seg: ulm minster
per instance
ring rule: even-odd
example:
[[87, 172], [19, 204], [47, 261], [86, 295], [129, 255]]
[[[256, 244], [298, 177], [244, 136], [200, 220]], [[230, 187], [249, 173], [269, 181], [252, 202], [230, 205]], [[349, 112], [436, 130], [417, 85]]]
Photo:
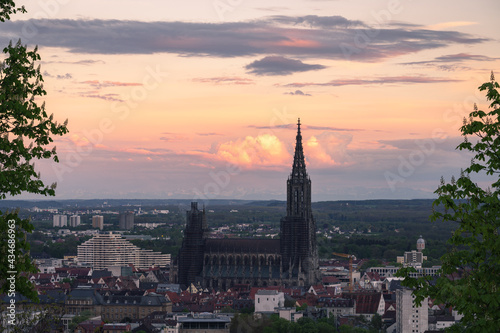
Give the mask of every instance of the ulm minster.
[[207, 237], [209, 228], [205, 210], [200, 211], [196, 203], [192, 203], [191, 210], [187, 212], [187, 222], [182, 245], [173, 270], [177, 270], [177, 274], [171, 274], [172, 281], [183, 285], [198, 284], [205, 288], [209, 287], [225, 290], [237, 285], [245, 284], [260, 287], [284, 285], [289, 286], [307, 286], [314, 285], [321, 281], [316, 240], [316, 224], [312, 213], [311, 200], [311, 180], [307, 174], [299, 119], [297, 125], [297, 130], [295, 151], [291, 173], [287, 181], [287, 193], [286, 216], [280, 220], [280, 239], [211, 239]]

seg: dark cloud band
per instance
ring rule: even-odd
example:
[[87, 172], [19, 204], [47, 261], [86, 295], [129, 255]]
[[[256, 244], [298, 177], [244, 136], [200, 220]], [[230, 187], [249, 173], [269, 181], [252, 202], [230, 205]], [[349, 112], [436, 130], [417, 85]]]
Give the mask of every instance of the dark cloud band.
[[252, 74], [261, 75], [288, 75], [292, 74], [296, 72], [303, 72], [313, 70], [317, 70], [326, 68], [327, 67], [317, 64], [306, 64], [299, 60], [286, 58], [281, 56], [268, 56], [260, 60], [257, 60], [244, 67]]
[[360, 21], [352, 21], [339, 16], [322, 17], [318, 16], [291, 17], [287, 16], [272, 16], [263, 19], [245, 22], [203, 23], [173, 22], [151, 22], [108, 20], [71, 20], [67, 19], [51, 20], [45, 19], [2, 23], [0, 41], [3, 45], [10, 39], [22, 38], [23, 42], [42, 46], [67, 48], [70, 52], [89, 54], [137, 54], [172, 53], [187, 56], [232, 57], [277, 54], [292, 57], [310, 57], [328, 59], [347, 59], [357, 61], [374, 61], [428, 49], [433, 49], [453, 44], [476, 44], [489, 40], [454, 31], [440, 31], [426, 30], [419, 27], [393, 26], [372, 28]]
[[394, 76], [390, 77], [379, 77], [371, 79], [340, 79], [332, 80], [327, 82], [319, 83], [314, 82], [290, 83], [283, 86], [287, 87], [291, 87], [298, 88], [309, 86], [333, 86], [366, 85], [396, 84], [400, 84], [403, 83], [407, 84], [426, 83], [440, 83], [455, 82], [459, 82], [462, 80], [448, 78], [444, 78], [423, 76]]

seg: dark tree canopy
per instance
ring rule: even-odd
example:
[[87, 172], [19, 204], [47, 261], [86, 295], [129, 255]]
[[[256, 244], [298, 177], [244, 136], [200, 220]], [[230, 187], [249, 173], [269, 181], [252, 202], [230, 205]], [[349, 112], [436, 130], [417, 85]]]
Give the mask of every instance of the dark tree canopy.
[[[67, 133], [66, 123], [60, 124], [53, 120], [53, 115], [48, 116], [43, 105], [39, 106], [39, 98], [47, 94], [43, 87], [43, 79], [37, 62], [40, 58], [36, 48], [31, 51], [19, 41], [15, 44], [10, 43], [3, 50], [4, 56], [0, 58], [0, 199], [20, 194], [24, 192], [45, 195], [54, 195], [55, 184], [46, 187], [35, 169], [34, 160], [51, 159], [58, 162], [55, 146], [51, 146], [53, 136]], [[16, 212], [0, 212], [0, 293], [11, 294], [13, 284], [6, 281], [15, 281], [15, 292], [22, 294], [33, 300], [38, 300], [37, 294], [26, 275], [37, 271], [29, 256], [29, 245], [26, 240], [26, 233], [33, 232], [33, 226], [29, 219], [20, 219]], [[12, 0], [0, 0], [0, 23], [10, 19], [10, 15], [19, 12], [25, 12], [24, 7], [17, 7]]]
[[5, 20], [9, 20], [11, 14], [14, 14], [19, 11], [23, 13], [26, 12], [24, 6], [20, 7], [16, 7], [16, 6], [13, 0], [1, 0], [0, 3], [0, 22], [4, 22]]
[[53, 115], [47, 116], [44, 104], [39, 106], [36, 99], [46, 94], [42, 84], [43, 80], [39, 66], [35, 68], [36, 62], [41, 59], [36, 50], [30, 51], [19, 42], [15, 45], [10, 44], [2, 51], [8, 55], [0, 67], [0, 165], [1, 169], [0, 190], [0, 199], [5, 199], [8, 194], [17, 195], [26, 192], [47, 195], [54, 195], [55, 184], [45, 186], [35, 168], [32, 160], [53, 158], [57, 163], [56, 147], [46, 148], [53, 140], [51, 135], [62, 135], [67, 132], [66, 123], [59, 124], [53, 120]]

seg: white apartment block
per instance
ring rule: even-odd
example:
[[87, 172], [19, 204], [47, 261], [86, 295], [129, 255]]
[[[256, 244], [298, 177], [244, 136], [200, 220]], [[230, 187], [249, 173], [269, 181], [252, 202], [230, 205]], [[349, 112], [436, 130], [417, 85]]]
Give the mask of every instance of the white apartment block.
[[73, 227], [79, 226], [81, 222], [80, 216], [76, 215], [74, 215], [70, 217], [70, 226]]
[[97, 215], [96, 215], [92, 217], [92, 227], [95, 228], [99, 228], [101, 230], [103, 229], [104, 221], [103, 216]]
[[99, 234], [87, 241], [77, 247], [78, 259], [79, 263], [85, 263], [90, 265], [95, 269], [104, 269], [113, 266], [126, 266], [131, 263], [137, 268], [146, 269], [152, 266], [166, 266], [170, 264], [171, 254], [164, 254], [147, 250], [141, 249], [121, 237], [120, 234], [107, 233]]
[[67, 215], [53, 215], [53, 227], [63, 227], [67, 226]]
[[419, 307], [415, 306], [413, 302], [415, 298], [410, 289], [398, 289], [396, 292], [396, 333], [422, 333], [428, 330], [428, 298], [424, 299]]

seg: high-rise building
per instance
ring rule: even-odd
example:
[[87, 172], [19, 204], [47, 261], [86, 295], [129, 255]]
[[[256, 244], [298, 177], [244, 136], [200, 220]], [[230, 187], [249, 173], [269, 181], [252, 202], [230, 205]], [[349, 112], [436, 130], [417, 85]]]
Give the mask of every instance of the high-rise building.
[[124, 212], [126, 213], [121, 213], [119, 216], [119, 228], [121, 229], [130, 230], [134, 228], [134, 213], [132, 212]]
[[103, 216], [97, 215], [96, 215], [92, 217], [92, 227], [95, 228], [100, 228], [98, 229], [103, 230], [103, 225], [104, 219], [103, 221]]
[[53, 227], [63, 227], [67, 226], [67, 215], [54, 215], [53, 218]]
[[80, 225], [80, 220], [81, 222], [80, 216], [76, 215], [72, 215], [70, 218], [70, 224], [68, 224], [72, 227], [75, 227]]
[[214, 239], [208, 237], [208, 226], [206, 218], [205, 209], [199, 211], [197, 203], [192, 203], [191, 210], [187, 212], [187, 221], [182, 245], [171, 273], [171, 281], [188, 286], [192, 283], [200, 283], [203, 287], [223, 289], [227, 289], [237, 284], [248, 284], [254, 286], [275, 286], [279, 285], [298, 286], [307, 286], [315, 284], [321, 281], [316, 241], [316, 227], [311, 208], [311, 181], [306, 171], [301, 132], [299, 119], [296, 140], [295, 153], [291, 173], [287, 181], [287, 215], [281, 219], [281, 239], [230, 238], [224, 239]]
[[411, 266], [417, 268], [421, 268], [424, 261], [428, 258], [422, 254], [424, 253], [422, 252], [425, 248], [425, 242], [421, 235], [420, 237], [417, 241], [417, 250], [407, 251], [404, 254], [404, 256], [398, 256], [397, 258], [397, 262], [403, 264], [403, 266]]
[[406, 251], [404, 254], [404, 258], [403, 265], [408, 266], [421, 267], [425, 258], [427, 258], [422, 254], [424, 253], [417, 251], [414, 250], [410, 251]]
[[412, 294], [412, 290], [405, 288], [396, 290], [396, 333], [422, 333], [428, 330], [428, 298], [425, 298], [422, 302], [420, 306], [416, 306], [413, 302], [415, 298]]
[[79, 263], [85, 263], [90, 265], [95, 269], [104, 269], [113, 266], [126, 266], [131, 263], [137, 268], [146, 269], [152, 266], [166, 266], [170, 264], [170, 254], [164, 254], [150, 250], [141, 249], [121, 237], [121, 235], [110, 232], [100, 234], [85, 242], [77, 247], [77, 255]]

